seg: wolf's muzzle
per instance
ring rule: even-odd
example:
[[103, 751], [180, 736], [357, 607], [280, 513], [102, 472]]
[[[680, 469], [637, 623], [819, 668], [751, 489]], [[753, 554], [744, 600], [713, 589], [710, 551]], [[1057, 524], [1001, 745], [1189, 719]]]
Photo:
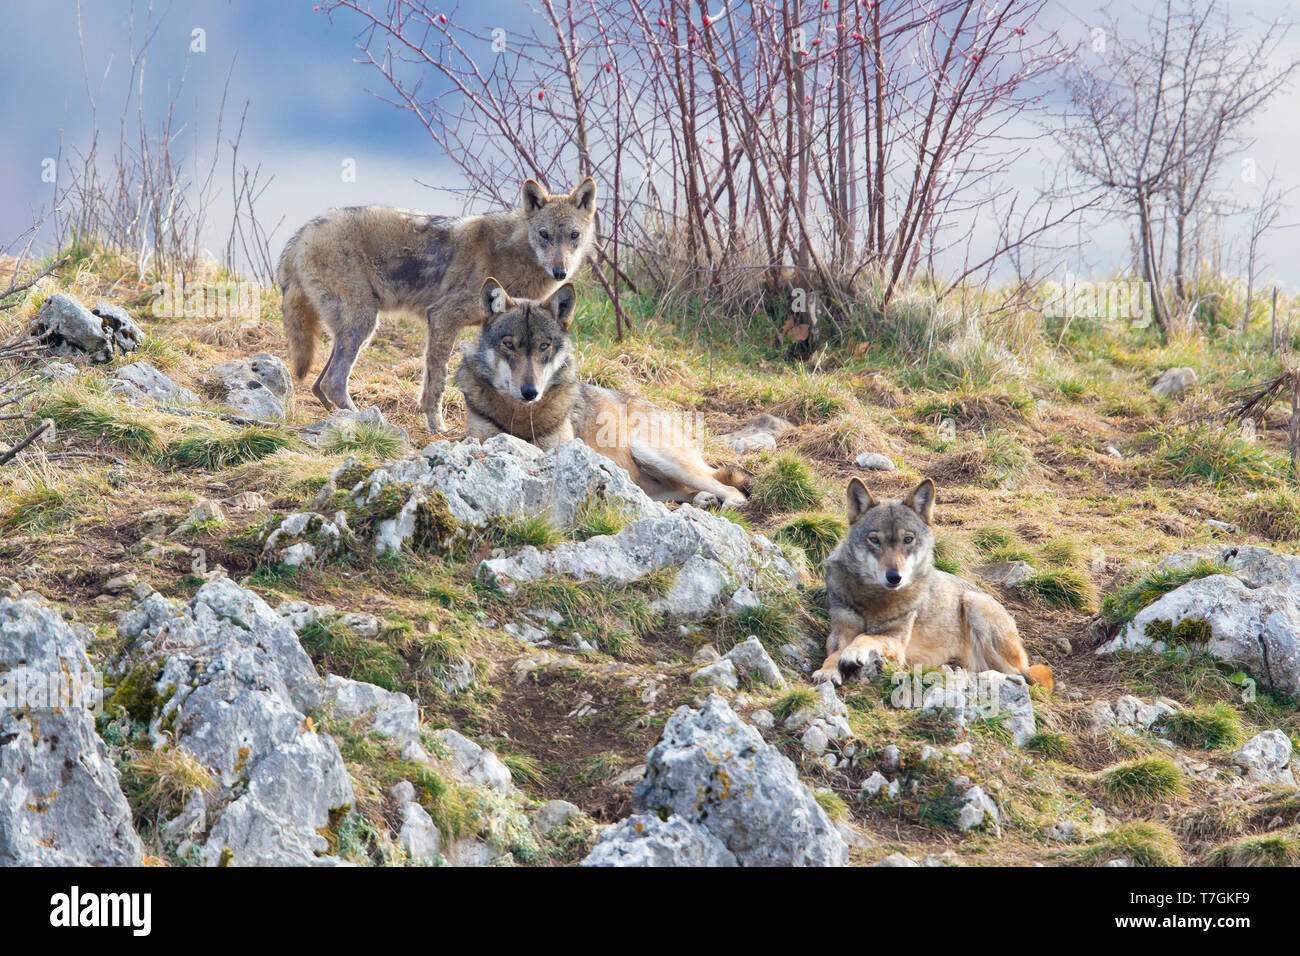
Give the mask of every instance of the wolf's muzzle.
[[522, 399], [527, 402], [535, 401], [539, 395], [539, 390], [534, 386], [530, 385], [526, 385], [520, 387], [520, 394]]
[[885, 582], [887, 586], [893, 588], [898, 586], [902, 580], [902, 574], [896, 570], [888, 570], [885, 575]]
[[550, 271], [555, 280], [564, 280], [567, 274], [566, 270], [559, 268], [554, 268]]

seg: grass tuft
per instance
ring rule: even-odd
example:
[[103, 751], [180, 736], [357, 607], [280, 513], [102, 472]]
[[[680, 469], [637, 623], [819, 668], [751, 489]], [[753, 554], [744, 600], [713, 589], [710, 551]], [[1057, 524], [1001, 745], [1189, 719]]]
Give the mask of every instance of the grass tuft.
[[294, 442], [293, 436], [285, 430], [250, 426], [239, 430], [228, 432], [221, 431], [195, 430], [188, 432], [169, 446], [165, 458], [176, 464], [189, 467], [213, 470], [244, 464], [264, 458], [291, 446]]
[[1166, 716], [1162, 722], [1172, 740], [1181, 746], [1208, 750], [1229, 748], [1238, 745], [1243, 739], [1243, 729], [1240, 716], [1233, 708], [1225, 703], [1217, 703], [1211, 705], [1186, 709]]
[[1180, 866], [1183, 862], [1181, 851], [1173, 833], [1164, 825], [1147, 821], [1141, 821], [1121, 824], [1110, 830], [1095, 837], [1075, 853], [1075, 862], [1084, 865], [1100, 865], [1117, 858], [1126, 858], [1139, 866]]
[[802, 548], [806, 553], [811, 564], [819, 566], [847, 533], [847, 525], [845, 521], [835, 516], [817, 513], [810, 513], [798, 516], [776, 529], [772, 536], [774, 540], [788, 542]]
[[1222, 562], [1204, 559], [1199, 559], [1193, 563], [1180, 567], [1143, 570], [1103, 600], [1102, 613], [1110, 627], [1118, 627], [1128, 623], [1144, 608], [1153, 603], [1165, 594], [1191, 581], [1212, 575], [1230, 573], [1230, 569]]
[[806, 461], [793, 453], [784, 453], [773, 458], [754, 477], [750, 503], [762, 512], [777, 513], [814, 509], [823, 502], [824, 494], [823, 489]]
[[1183, 774], [1169, 758], [1162, 756], [1151, 756], [1116, 765], [1102, 772], [1100, 779], [1103, 788], [1110, 797], [1124, 804], [1142, 806], [1156, 803], [1179, 796], [1185, 792], [1186, 786]]

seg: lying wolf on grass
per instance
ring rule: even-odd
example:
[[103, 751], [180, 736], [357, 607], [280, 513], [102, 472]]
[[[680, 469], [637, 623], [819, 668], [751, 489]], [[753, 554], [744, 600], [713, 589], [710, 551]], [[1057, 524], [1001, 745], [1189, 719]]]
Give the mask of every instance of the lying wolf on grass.
[[1055, 681], [1047, 665], [1030, 665], [1013, 617], [997, 600], [978, 587], [934, 567], [934, 536], [931, 524], [935, 498], [935, 484], [927, 477], [904, 499], [876, 500], [859, 477], [853, 477], [847, 487], [849, 533], [825, 561], [830, 621], [826, 660], [812, 678], [837, 684], [861, 668], [873, 650], [892, 662], [932, 669], [951, 663], [973, 672], [991, 670], [1020, 675], [1051, 690]]
[[354, 409], [348, 382], [357, 357], [375, 332], [379, 311], [405, 311], [425, 316], [429, 328], [420, 405], [431, 431], [445, 431], [442, 404], [447, 365], [458, 331], [483, 320], [480, 290], [487, 275], [499, 276], [519, 295], [544, 299], [583, 264], [594, 234], [596, 183], [589, 177], [569, 194], [551, 194], [531, 179], [523, 184], [521, 207], [506, 212], [455, 219], [377, 205], [334, 209], [304, 226], [289, 240], [279, 262], [277, 281], [283, 290], [283, 309], [291, 369], [302, 379], [310, 369], [322, 327], [334, 340], [330, 357], [311, 388], [325, 407]]
[[483, 309], [489, 314], [472, 349], [465, 355], [455, 377], [467, 406], [467, 436], [481, 440], [505, 431], [547, 450], [576, 437], [626, 470], [637, 484], [655, 500], [734, 506], [744, 503], [750, 475], [738, 466], [710, 467], [675, 417], [651, 403], [620, 392], [580, 382], [569, 332], [576, 300], [574, 286], [566, 283], [545, 300], [513, 299], [495, 279], [489, 278], [482, 287]]

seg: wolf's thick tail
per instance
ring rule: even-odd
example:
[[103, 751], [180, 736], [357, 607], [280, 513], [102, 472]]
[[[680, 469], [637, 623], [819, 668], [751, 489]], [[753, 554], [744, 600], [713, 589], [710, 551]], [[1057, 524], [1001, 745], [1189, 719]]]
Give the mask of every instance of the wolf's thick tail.
[[1029, 666], [1023, 674], [1029, 683], [1043, 686], [1050, 695], [1054, 689], [1054, 676], [1050, 667], [1042, 664]]
[[313, 362], [322, 327], [320, 315], [299, 284], [290, 279], [283, 284], [283, 317], [288, 346], [289, 364], [296, 378], [301, 379], [307, 374]]
[[748, 496], [751, 490], [753, 474], [738, 465], [724, 465], [716, 469], [713, 474], [713, 478], [718, 482], [736, 488]]

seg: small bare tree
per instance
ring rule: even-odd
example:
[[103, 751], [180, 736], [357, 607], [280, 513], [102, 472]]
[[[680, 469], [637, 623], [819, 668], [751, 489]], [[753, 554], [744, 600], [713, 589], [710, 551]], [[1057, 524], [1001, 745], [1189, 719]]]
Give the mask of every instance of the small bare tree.
[[1100, 191], [1112, 212], [1136, 218], [1141, 273], [1150, 287], [1154, 320], [1167, 337], [1175, 321], [1165, 293], [1164, 230], [1172, 231], [1174, 292], [1180, 301], [1186, 297], [1189, 248], [1196, 219], [1211, 204], [1215, 181], [1226, 159], [1247, 147], [1246, 126], [1255, 113], [1287, 84], [1299, 63], [1272, 64], [1291, 25], [1276, 21], [1250, 33], [1233, 21], [1225, 5], [1187, 0], [1168, 0], [1142, 15], [1128, 34], [1108, 11], [1093, 32], [1091, 47], [1080, 51], [1064, 66], [1071, 107], [1052, 133], [1067, 152], [1084, 189]]

